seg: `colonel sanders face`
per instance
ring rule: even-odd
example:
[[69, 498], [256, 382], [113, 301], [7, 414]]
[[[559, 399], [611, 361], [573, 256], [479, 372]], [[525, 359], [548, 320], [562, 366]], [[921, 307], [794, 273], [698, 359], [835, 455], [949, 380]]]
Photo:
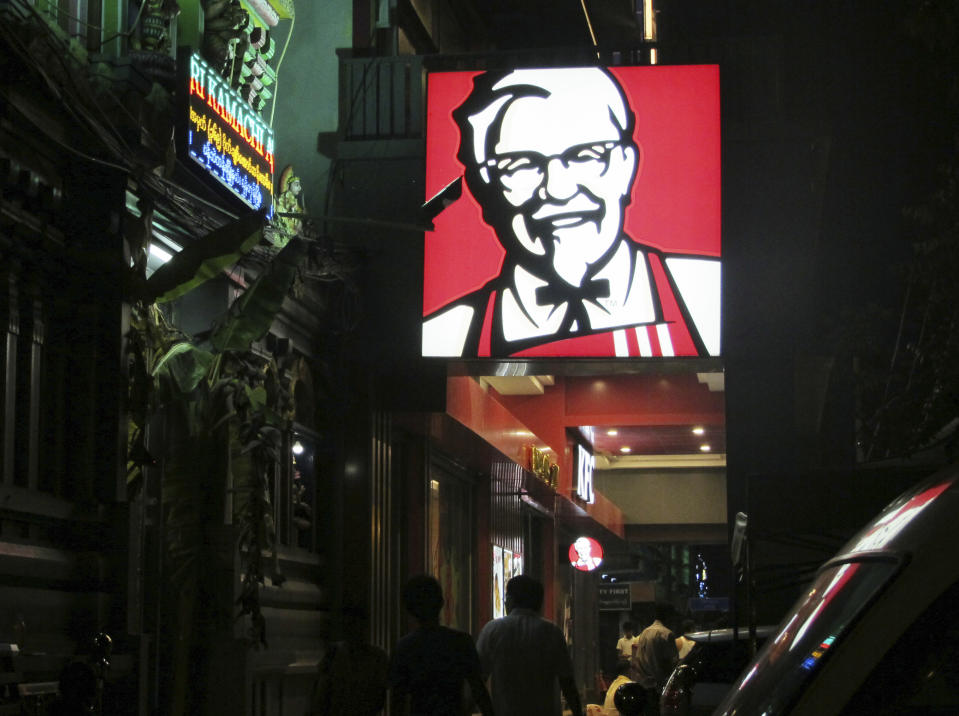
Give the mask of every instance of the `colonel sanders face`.
[[633, 120], [620, 90], [611, 77], [598, 67], [578, 70], [519, 70], [488, 85], [479, 79], [473, 94], [457, 112], [463, 136], [459, 156], [467, 167], [467, 183], [483, 207], [484, 219], [492, 226], [513, 260], [550, 282], [558, 277], [571, 286], [579, 286], [591, 267], [606, 256], [620, 235], [638, 161], [638, 149], [631, 139]]

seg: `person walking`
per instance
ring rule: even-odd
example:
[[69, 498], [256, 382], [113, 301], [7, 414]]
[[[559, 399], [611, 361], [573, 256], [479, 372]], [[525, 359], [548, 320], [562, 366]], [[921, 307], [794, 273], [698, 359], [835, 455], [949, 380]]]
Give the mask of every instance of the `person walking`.
[[481, 677], [480, 664], [472, 638], [468, 634], [439, 625], [439, 615], [444, 603], [442, 588], [436, 579], [428, 575], [418, 575], [409, 579], [403, 590], [403, 606], [415, 622], [415, 628], [398, 642], [391, 658], [389, 670], [389, 685], [391, 692], [391, 715], [396, 716], [459, 716], [471, 713], [470, 699], [465, 696], [465, 686], [469, 686], [473, 699], [484, 716], [493, 716], [494, 712], [489, 693]]
[[505, 606], [506, 616], [489, 622], [482, 629], [477, 641], [482, 673], [489, 677], [493, 703], [498, 716], [561, 716], [560, 690], [574, 716], [583, 716], [583, 707], [574, 681], [572, 664], [563, 633], [556, 625], [540, 616], [544, 593], [542, 584], [527, 575], [517, 575], [506, 583]]
[[386, 691], [388, 659], [386, 651], [367, 642], [368, 614], [365, 608], [358, 606], [348, 606], [342, 611], [344, 640], [333, 642], [329, 645], [319, 663], [318, 676], [311, 702], [310, 716], [375, 716], [381, 713], [386, 701]]
[[664, 623], [672, 614], [671, 606], [663, 604], [655, 604], [654, 622], [640, 633], [634, 652], [630, 672], [632, 679], [640, 684], [647, 692], [647, 709], [645, 713], [652, 715], [659, 713], [659, 696], [678, 659], [678, 654], [675, 635]]

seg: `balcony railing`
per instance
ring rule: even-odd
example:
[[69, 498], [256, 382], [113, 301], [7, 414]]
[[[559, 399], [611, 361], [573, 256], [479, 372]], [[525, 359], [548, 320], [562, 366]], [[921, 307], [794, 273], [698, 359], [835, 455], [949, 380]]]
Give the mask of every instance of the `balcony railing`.
[[421, 139], [424, 135], [426, 72], [484, 70], [498, 68], [565, 66], [598, 64], [620, 64], [630, 60], [625, 52], [604, 53], [600, 60], [592, 48], [552, 48], [520, 51], [440, 55], [357, 56], [349, 49], [339, 50], [340, 77], [339, 125], [344, 141]]
[[340, 127], [346, 140], [382, 139], [417, 139], [423, 136], [423, 122], [425, 77], [422, 56], [371, 57], [354, 58], [346, 51], [340, 53]]

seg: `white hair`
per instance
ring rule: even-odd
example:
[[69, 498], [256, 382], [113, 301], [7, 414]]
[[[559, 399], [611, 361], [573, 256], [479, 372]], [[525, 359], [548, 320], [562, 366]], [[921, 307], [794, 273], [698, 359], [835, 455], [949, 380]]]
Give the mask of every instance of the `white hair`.
[[[494, 82], [484, 93], [489, 93], [488, 102], [481, 95], [467, 100], [471, 110], [465, 117], [472, 130], [472, 140], [469, 147], [469, 158], [481, 168], [487, 159], [487, 141], [489, 133], [502, 120], [508, 105], [517, 99], [529, 96], [559, 99], [570, 109], [566, 112], [560, 112], [556, 120], [566, 123], [595, 121], [597, 112], [606, 116], [628, 140], [632, 129], [633, 117], [619, 86], [609, 73], [598, 67], [524, 69], [512, 71]], [[578, 111], [585, 109], [595, 109], [592, 113]], [[481, 171], [484, 181], [488, 181], [485, 171]]]

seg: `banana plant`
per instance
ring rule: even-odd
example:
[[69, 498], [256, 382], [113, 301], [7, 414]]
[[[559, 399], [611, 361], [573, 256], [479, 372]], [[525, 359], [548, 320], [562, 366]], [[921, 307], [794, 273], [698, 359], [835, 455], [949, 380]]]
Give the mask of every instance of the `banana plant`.
[[292, 418], [292, 402], [282, 373], [282, 356], [252, 350], [265, 337], [288, 294], [308, 245], [299, 235], [279, 250], [248, 288], [209, 329], [198, 336], [188, 336], [167, 321], [159, 304], [178, 298], [221, 273], [261, 241], [264, 222], [261, 214], [251, 214], [202, 238], [179, 253], [147, 279], [132, 281], [131, 329], [128, 335], [130, 362], [130, 442], [128, 456], [128, 483], [132, 492], [142, 484], [144, 466], [158, 462], [148, 450], [145, 438], [149, 422], [160, 415], [167, 432], [162, 458], [162, 506], [164, 517], [165, 570], [176, 604], [169, 610], [173, 621], [171, 714], [196, 710], [190, 703], [191, 673], [196, 674], [195, 659], [208, 626], [218, 617], [201, 611], [217, 600], [208, 598], [210, 568], [217, 556], [211, 527], [223, 523], [228, 504], [235, 530], [242, 579], [236, 619], [248, 618], [247, 638], [252, 646], [267, 645], [265, 622], [260, 610], [259, 587], [265, 580], [262, 554], [272, 546], [273, 534], [270, 477], [281, 457], [282, 438]]

